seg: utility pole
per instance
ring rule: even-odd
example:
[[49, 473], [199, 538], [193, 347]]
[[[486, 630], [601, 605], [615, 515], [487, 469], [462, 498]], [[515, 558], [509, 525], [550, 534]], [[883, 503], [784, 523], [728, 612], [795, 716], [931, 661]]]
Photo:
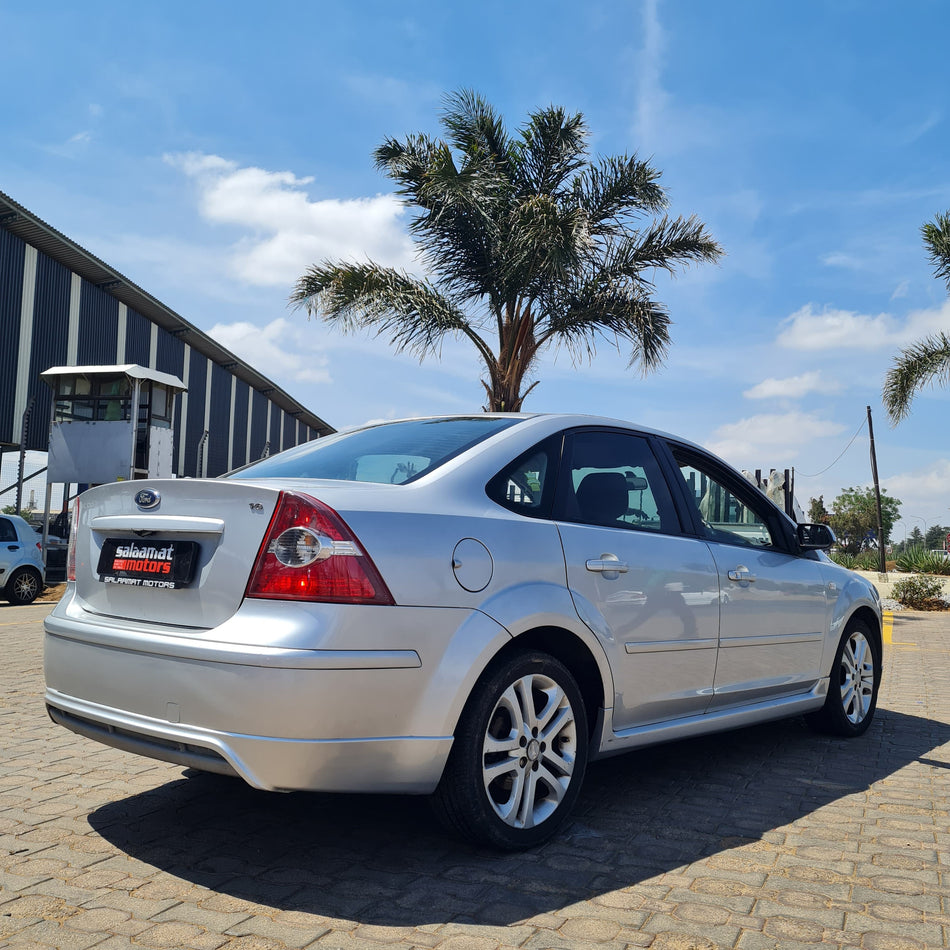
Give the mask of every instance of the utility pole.
[[867, 405], [867, 416], [870, 444], [870, 456], [876, 503], [877, 525], [879, 552], [879, 573], [886, 574], [885, 547], [885, 542], [883, 528], [882, 509], [873, 430], [871, 411], [871, 407]]

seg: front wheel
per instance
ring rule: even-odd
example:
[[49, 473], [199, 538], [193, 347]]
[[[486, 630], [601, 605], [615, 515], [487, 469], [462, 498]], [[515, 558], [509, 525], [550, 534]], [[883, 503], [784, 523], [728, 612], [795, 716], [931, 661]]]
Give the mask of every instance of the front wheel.
[[853, 619], [843, 633], [836, 652], [830, 678], [828, 694], [822, 710], [806, 715], [806, 722], [817, 731], [845, 737], [855, 737], [864, 733], [870, 725], [875, 713], [881, 676], [881, 659], [879, 642], [865, 622]]
[[29, 568], [21, 568], [12, 575], [5, 589], [6, 597], [11, 604], [18, 605], [27, 605], [32, 603], [39, 594], [42, 588], [42, 581], [38, 572]]
[[537, 845], [554, 835], [572, 811], [585, 774], [588, 751], [588, 731], [586, 711], [578, 685], [566, 666], [545, 653], [529, 652], [506, 659], [478, 684], [462, 714], [446, 769], [433, 799], [437, 814], [450, 829], [468, 839], [505, 850], [516, 850]]

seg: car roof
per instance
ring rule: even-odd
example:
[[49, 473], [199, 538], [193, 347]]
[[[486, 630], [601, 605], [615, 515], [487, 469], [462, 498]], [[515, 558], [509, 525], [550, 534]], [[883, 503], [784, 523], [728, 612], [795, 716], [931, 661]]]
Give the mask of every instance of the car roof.
[[633, 421], [591, 414], [557, 412], [515, 413], [493, 412], [437, 414], [371, 421], [366, 423], [340, 429], [337, 434], [342, 435], [363, 429], [413, 421], [482, 418], [497, 418], [556, 423], [555, 428], [573, 428], [589, 426], [620, 427], [674, 441], [691, 446], [704, 452], [708, 451], [701, 446], [683, 437]]

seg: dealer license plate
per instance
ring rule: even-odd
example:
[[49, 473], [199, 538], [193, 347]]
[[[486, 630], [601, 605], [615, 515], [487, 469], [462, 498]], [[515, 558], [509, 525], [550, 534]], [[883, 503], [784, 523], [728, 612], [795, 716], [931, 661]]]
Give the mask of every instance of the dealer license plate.
[[151, 540], [147, 541], [107, 538], [101, 550], [97, 570], [101, 582], [126, 586], [165, 589], [174, 589], [188, 586], [194, 578], [198, 557], [199, 546], [197, 542], [180, 540]]

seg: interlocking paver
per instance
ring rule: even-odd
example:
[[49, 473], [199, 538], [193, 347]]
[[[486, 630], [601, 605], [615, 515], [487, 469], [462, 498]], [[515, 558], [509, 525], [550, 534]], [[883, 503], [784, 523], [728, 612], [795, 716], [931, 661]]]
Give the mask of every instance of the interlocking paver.
[[42, 704], [41, 619], [48, 605], [0, 611], [0, 947], [117, 950], [172, 947], [196, 950], [389, 950], [429, 947], [439, 950], [619, 950], [623, 948], [773, 950], [819, 947], [901, 950], [950, 946], [950, 615], [898, 614], [885, 657], [886, 673], [877, 722], [865, 737], [849, 742], [813, 736], [799, 719], [651, 749], [592, 765], [575, 819], [560, 839], [527, 854], [496, 855], [458, 845], [433, 826], [424, 800], [375, 796], [267, 795], [225, 778], [199, 775], [97, 746], [51, 725]]

